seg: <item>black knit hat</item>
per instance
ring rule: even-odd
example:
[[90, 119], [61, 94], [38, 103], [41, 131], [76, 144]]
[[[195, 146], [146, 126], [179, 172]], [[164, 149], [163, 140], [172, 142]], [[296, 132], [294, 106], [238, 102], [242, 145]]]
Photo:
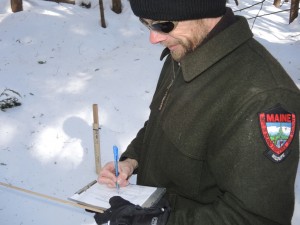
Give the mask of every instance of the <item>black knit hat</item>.
[[157, 20], [179, 21], [188, 20], [198, 19], [205, 18], [212, 18], [221, 16], [225, 14], [226, 8], [226, 0], [130, 0], [131, 7], [135, 15], [139, 17], [148, 19]]

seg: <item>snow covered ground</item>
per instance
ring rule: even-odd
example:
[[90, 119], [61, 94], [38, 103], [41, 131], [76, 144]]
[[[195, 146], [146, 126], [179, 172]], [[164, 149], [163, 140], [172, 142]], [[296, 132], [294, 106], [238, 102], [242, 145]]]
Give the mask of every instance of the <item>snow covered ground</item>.
[[[123, 12], [119, 16], [110, 10], [111, 1], [104, 1], [107, 29], [102, 28], [99, 24], [99, 8], [97, 0], [93, 0], [90, 10], [77, 5], [63, 4], [39, 0], [23, 0], [24, 11], [17, 13], [11, 13], [9, 0], [0, 0], [0, 94], [7, 88], [18, 92], [21, 96], [15, 95], [23, 105], [0, 112], [0, 182], [8, 183], [16, 186], [62, 199], [66, 199], [83, 186], [97, 177], [95, 172], [92, 130], [92, 104], [98, 104], [99, 110], [102, 164], [112, 160], [112, 145], [118, 145], [120, 150], [124, 150], [147, 118], [149, 113], [148, 106], [151, 100], [162, 63], [159, 59], [163, 47], [151, 45], [148, 40], [148, 31], [132, 13], [128, 1], [122, 0]], [[7, 225], [72, 225], [90, 225], [95, 224], [92, 214], [88, 213], [81, 209], [40, 198], [0, 186], [0, 225]], [[300, 19], [296, 19], [292, 24], [288, 25], [288, 12], [258, 18], [252, 28], [256, 38], [269, 49], [282, 64], [300, 88]], [[296, 184], [296, 208], [292, 225], [300, 224], [300, 179]], [[259, 6], [241, 13], [249, 18], [257, 14]], [[269, 6], [264, 6], [261, 15], [277, 10], [267, 1]], [[244, 0], [240, 8], [257, 1]], [[248, 21], [252, 27], [254, 19]]]

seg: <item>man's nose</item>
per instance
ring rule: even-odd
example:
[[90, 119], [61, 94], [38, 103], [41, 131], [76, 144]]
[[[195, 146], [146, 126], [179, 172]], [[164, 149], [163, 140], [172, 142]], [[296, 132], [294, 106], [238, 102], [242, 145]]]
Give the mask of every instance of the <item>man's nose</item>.
[[161, 43], [160, 42], [165, 40], [167, 36], [166, 34], [161, 33], [154, 31], [150, 30], [150, 42], [153, 44]]

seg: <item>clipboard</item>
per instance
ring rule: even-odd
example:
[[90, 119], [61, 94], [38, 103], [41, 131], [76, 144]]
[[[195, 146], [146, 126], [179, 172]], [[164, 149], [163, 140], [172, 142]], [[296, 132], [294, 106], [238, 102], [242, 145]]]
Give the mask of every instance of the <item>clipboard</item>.
[[68, 199], [82, 205], [94, 208], [98, 210], [105, 210], [110, 208], [109, 199], [114, 196], [119, 196], [127, 200], [133, 204], [146, 208], [150, 207], [154, 205], [162, 198], [166, 191], [166, 189], [162, 187], [153, 187], [133, 184], [129, 184], [128, 186], [119, 188], [119, 194], [115, 188], [110, 188], [103, 184], [98, 183], [96, 180], [91, 182], [76, 192], [70, 197]]

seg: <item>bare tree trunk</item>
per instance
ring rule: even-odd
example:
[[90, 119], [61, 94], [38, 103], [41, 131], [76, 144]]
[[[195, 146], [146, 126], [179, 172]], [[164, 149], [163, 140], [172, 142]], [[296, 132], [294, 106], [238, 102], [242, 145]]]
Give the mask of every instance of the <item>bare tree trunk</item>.
[[112, 0], [112, 11], [113, 11], [118, 14], [120, 14], [122, 11], [122, 7], [121, 0]]
[[106, 28], [106, 24], [105, 20], [104, 11], [103, 0], [99, 0], [100, 15], [100, 19], [101, 25], [103, 28]]
[[23, 11], [23, 9], [22, 0], [11, 0], [11, 6], [12, 12], [16, 13], [15, 12]]
[[[300, 4], [300, 0], [291, 0], [291, 5], [290, 12], [289, 23], [291, 23], [298, 17], [298, 13]], [[281, 0], [274, 0], [274, 1], [273, 5], [278, 8], [281, 7]], [[289, 2], [289, 0], [284, 0], [284, 2]]]
[[298, 0], [291, 0], [291, 7], [290, 14], [289, 23], [291, 23], [295, 20], [294, 19], [298, 17], [298, 12], [300, 4], [300, 1]]

